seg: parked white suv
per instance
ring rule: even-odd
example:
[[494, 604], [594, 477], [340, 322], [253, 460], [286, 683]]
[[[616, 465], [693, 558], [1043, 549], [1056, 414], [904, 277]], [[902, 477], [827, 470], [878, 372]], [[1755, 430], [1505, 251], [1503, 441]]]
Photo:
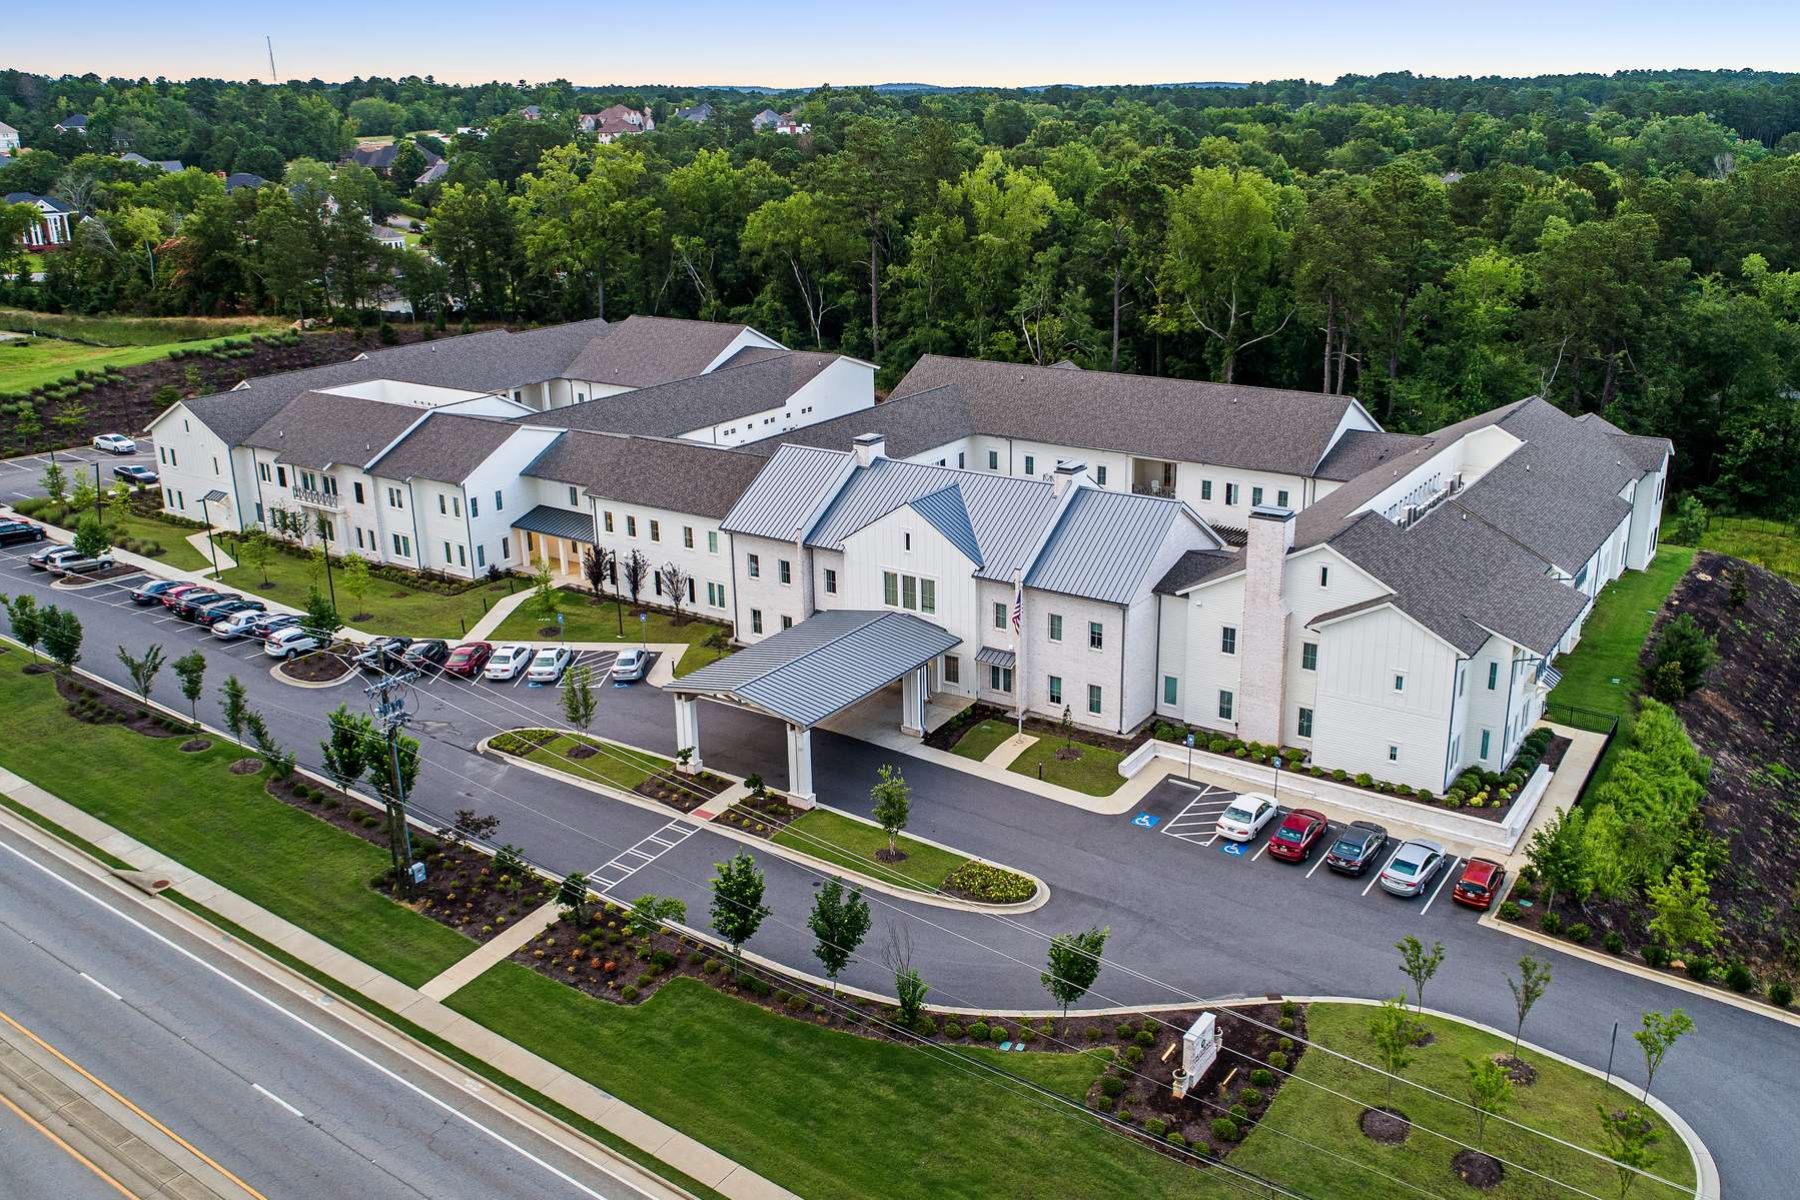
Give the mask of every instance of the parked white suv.
[[264, 653], [273, 658], [291, 659], [300, 654], [310, 652], [320, 648], [319, 640], [300, 626], [292, 626], [278, 631], [264, 643]]

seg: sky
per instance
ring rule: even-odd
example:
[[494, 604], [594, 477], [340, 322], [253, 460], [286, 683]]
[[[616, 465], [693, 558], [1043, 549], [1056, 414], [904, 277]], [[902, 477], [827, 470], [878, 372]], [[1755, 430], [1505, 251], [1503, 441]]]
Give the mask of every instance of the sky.
[[436, 0], [411, 8], [327, 0], [273, 4], [261, 0], [82, 0], [76, 20], [65, 6], [20, 3], [0, 26], [0, 66], [51, 74], [244, 78], [269, 76], [264, 36], [272, 36], [280, 78], [430, 75], [443, 82], [567, 79], [579, 85], [630, 84], [811, 86], [896, 82], [1004, 86], [1336, 77], [1396, 70], [1435, 75], [1529, 74], [1676, 67], [1800, 70], [1800, 3], [1771, 0], [1512, 0], [1266, 0], [1262, 3], [1047, 0], [1019, 2], [920, 0], [786, 0], [778, 5], [726, 0], [653, 0], [636, 4], [526, 0]]

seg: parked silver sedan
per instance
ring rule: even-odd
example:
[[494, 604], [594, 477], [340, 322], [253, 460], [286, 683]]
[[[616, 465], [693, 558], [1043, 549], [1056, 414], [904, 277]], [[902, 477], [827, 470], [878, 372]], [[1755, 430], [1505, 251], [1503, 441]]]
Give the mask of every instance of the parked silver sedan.
[[1421, 894], [1445, 863], [1447, 854], [1439, 844], [1423, 840], [1409, 840], [1401, 845], [1382, 870], [1378, 878], [1384, 890], [1401, 897], [1413, 897]]

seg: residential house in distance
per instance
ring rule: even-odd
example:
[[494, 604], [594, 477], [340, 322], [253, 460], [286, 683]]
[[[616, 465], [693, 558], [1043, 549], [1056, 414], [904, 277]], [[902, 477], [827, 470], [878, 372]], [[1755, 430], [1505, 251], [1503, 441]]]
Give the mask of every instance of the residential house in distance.
[[0, 122], [0, 155], [10, 155], [19, 151], [22, 147], [20, 135], [17, 129], [4, 122]]
[[73, 133], [85, 136], [88, 130], [88, 117], [84, 114], [72, 114], [65, 117], [53, 127], [57, 133]]
[[639, 110], [630, 108], [622, 104], [616, 104], [593, 114], [581, 114], [578, 118], [578, 127], [581, 132], [594, 134], [601, 143], [609, 143], [621, 136], [641, 133], [655, 129], [655, 123], [649, 109]]
[[540, 106], [534, 104], [525, 106], [519, 110], [521, 117], [528, 121], [536, 121], [541, 119], [543, 114]]
[[754, 131], [761, 132], [767, 131], [787, 136], [798, 136], [810, 133], [811, 124], [798, 121], [791, 113], [778, 114], [766, 108], [752, 118], [752, 127]]
[[23, 244], [27, 250], [41, 250], [70, 242], [74, 210], [57, 199], [23, 192], [6, 193], [4, 199], [7, 204], [28, 204], [34, 206], [41, 214], [38, 220], [25, 235]]
[[385, 224], [372, 224], [372, 233], [376, 241], [384, 248], [399, 250], [406, 249], [405, 235], [402, 231]]
[[423, 171], [414, 181], [415, 186], [422, 186], [435, 183], [444, 178], [448, 174], [449, 164], [445, 159], [439, 158]]
[[673, 115], [674, 119], [686, 121], [702, 125], [712, 119], [716, 111], [709, 102], [703, 102], [695, 106], [683, 107], [675, 109]]
[[119, 160], [141, 166], [154, 167], [166, 173], [178, 173], [185, 168], [179, 160], [152, 160], [135, 152], [126, 152], [119, 155]]
[[771, 130], [781, 121], [780, 115], [770, 108], [765, 108], [752, 116], [751, 125], [753, 131], [760, 132]]
[[[397, 142], [359, 144], [340, 161], [348, 163], [354, 163], [387, 176], [391, 176], [393, 165], [399, 149]], [[423, 146], [418, 146], [426, 162], [428, 170], [443, 161], [442, 157]]]
[[244, 188], [256, 189], [267, 185], [269, 181], [255, 174], [246, 172], [235, 172], [226, 176], [224, 182], [225, 189], [228, 194]]

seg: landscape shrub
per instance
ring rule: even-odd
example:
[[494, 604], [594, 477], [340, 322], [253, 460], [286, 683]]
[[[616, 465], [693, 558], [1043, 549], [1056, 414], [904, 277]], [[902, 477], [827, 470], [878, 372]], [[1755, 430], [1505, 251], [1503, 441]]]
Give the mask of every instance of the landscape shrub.
[[1103, 1035], [1101, 1028], [1097, 1026], [1090, 1025], [1085, 1028], [1084, 1033], [1085, 1040], [1091, 1043], [1099, 1041]]
[[621, 990], [621, 998], [628, 1002], [636, 1000], [640, 994], [640, 990], [636, 985], [630, 984], [626, 984]]
[[1145, 1133], [1155, 1137], [1162, 1137], [1167, 1130], [1167, 1123], [1159, 1118], [1152, 1117], [1147, 1119], [1144, 1124]]
[[1278, 1027], [1284, 1031], [1290, 1031], [1294, 1029], [1295, 1025], [1295, 1019], [1291, 1016], [1285, 1015], [1278, 1019]]
[[1624, 948], [1624, 939], [1618, 931], [1608, 931], [1603, 938], [1603, 944], [1606, 950], [1614, 954], [1621, 954]]
[[1585, 923], [1578, 922], [1569, 926], [1565, 935], [1571, 940], [1578, 943], [1585, 943], [1591, 938], [1591, 927]]
[[1123, 1061], [1129, 1066], [1135, 1067], [1141, 1065], [1145, 1058], [1145, 1050], [1140, 1046], [1132, 1045], [1125, 1048], [1123, 1055]]
[[993, 1042], [998, 1043], [1011, 1040], [1010, 1030], [1005, 1026], [1000, 1024], [993, 1024], [989, 1030], [989, 1037]]
[[1153, 1047], [1156, 1043], [1156, 1034], [1147, 1028], [1138, 1032], [1135, 1039], [1137, 1045], [1148, 1049]]
[[1019, 1041], [1023, 1043], [1028, 1043], [1034, 1041], [1038, 1035], [1036, 1030], [1031, 1026], [1027, 1024], [1021, 1026], [1017, 1036]]
[[1219, 1141], [1227, 1143], [1236, 1142], [1238, 1135], [1238, 1127], [1234, 1121], [1226, 1117], [1218, 1117], [1213, 1120], [1211, 1126], [1213, 1136]]
[[914, 1033], [922, 1037], [932, 1037], [936, 1035], [937, 1029], [935, 1021], [928, 1016], [922, 1014], [913, 1022], [912, 1029]]
[[1288, 1068], [1289, 1062], [1288, 1055], [1280, 1050], [1269, 1052], [1267, 1060], [1270, 1067], [1278, 1071], [1284, 1071]]
[[1118, 1039], [1122, 1041], [1131, 1039], [1134, 1035], [1136, 1031], [1135, 1027], [1129, 1022], [1119, 1022], [1115, 1028], [1115, 1034]]
[[1292, 1052], [1294, 1043], [1292, 1039], [1284, 1036], [1278, 1039], [1277, 1048], [1284, 1053]]
[[946, 1022], [943, 1028], [944, 1036], [949, 1039], [961, 1039], [964, 1035], [964, 1031], [962, 1026], [958, 1023], [952, 1020]]
[[1523, 914], [1519, 904], [1508, 899], [1500, 905], [1499, 915], [1500, 919], [1510, 922], [1517, 922]]
[[1562, 920], [1559, 914], [1552, 912], [1546, 912], [1540, 917], [1539, 924], [1542, 931], [1553, 936], [1560, 934], [1562, 930]]
[[1021, 903], [1032, 898], [1036, 891], [1036, 883], [1024, 875], [975, 860], [969, 860], [951, 872], [943, 882], [946, 888], [977, 900], [990, 903]]
[[1646, 964], [1653, 967], [1661, 967], [1667, 965], [1670, 960], [1670, 955], [1668, 950], [1659, 944], [1653, 943], [1644, 947], [1642, 951], [1642, 956]]
[[1771, 982], [1768, 988], [1768, 997], [1770, 1002], [1776, 1006], [1784, 1008], [1791, 1004], [1793, 997], [1793, 989], [1790, 983], [1783, 980], [1777, 980]]
[[1272, 1087], [1275, 1081], [1275, 1074], [1267, 1068], [1259, 1067], [1251, 1070], [1249, 1078], [1252, 1085], [1263, 1088]]
[[1685, 962], [1686, 973], [1693, 979], [1699, 982], [1706, 982], [1712, 977], [1714, 966], [1710, 959], [1703, 955], [1692, 955]]
[[1730, 989], [1741, 994], [1748, 994], [1755, 987], [1755, 979], [1747, 965], [1738, 960], [1727, 965], [1725, 981]]
[[1187, 1145], [1187, 1141], [1183, 1134], [1178, 1131], [1171, 1131], [1166, 1136], [1166, 1140], [1169, 1144], [1178, 1148], [1183, 1148]]
[[1126, 1082], [1121, 1076], [1109, 1074], [1103, 1077], [1101, 1081], [1101, 1092], [1110, 1099], [1115, 1099], [1126, 1090]]
[[1239, 1101], [1248, 1109], [1254, 1109], [1263, 1103], [1264, 1097], [1260, 1090], [1253, 1087], [1246, 1087], [1239, 1092]]
[[1228, 1111], [1230, 1116], [1238, 1123], [1242, 1125], [1248, 1122], [1249, 1118], [1249, 1112], [1246, 1106], [1240, 1102], [1232, 1105]]
[[986, 1022], [978, 1020], [969, 1026], [967, 1031], [970, 1038], [975, 1041], [986, 1041], [989, 1036], [989, 1027]]

